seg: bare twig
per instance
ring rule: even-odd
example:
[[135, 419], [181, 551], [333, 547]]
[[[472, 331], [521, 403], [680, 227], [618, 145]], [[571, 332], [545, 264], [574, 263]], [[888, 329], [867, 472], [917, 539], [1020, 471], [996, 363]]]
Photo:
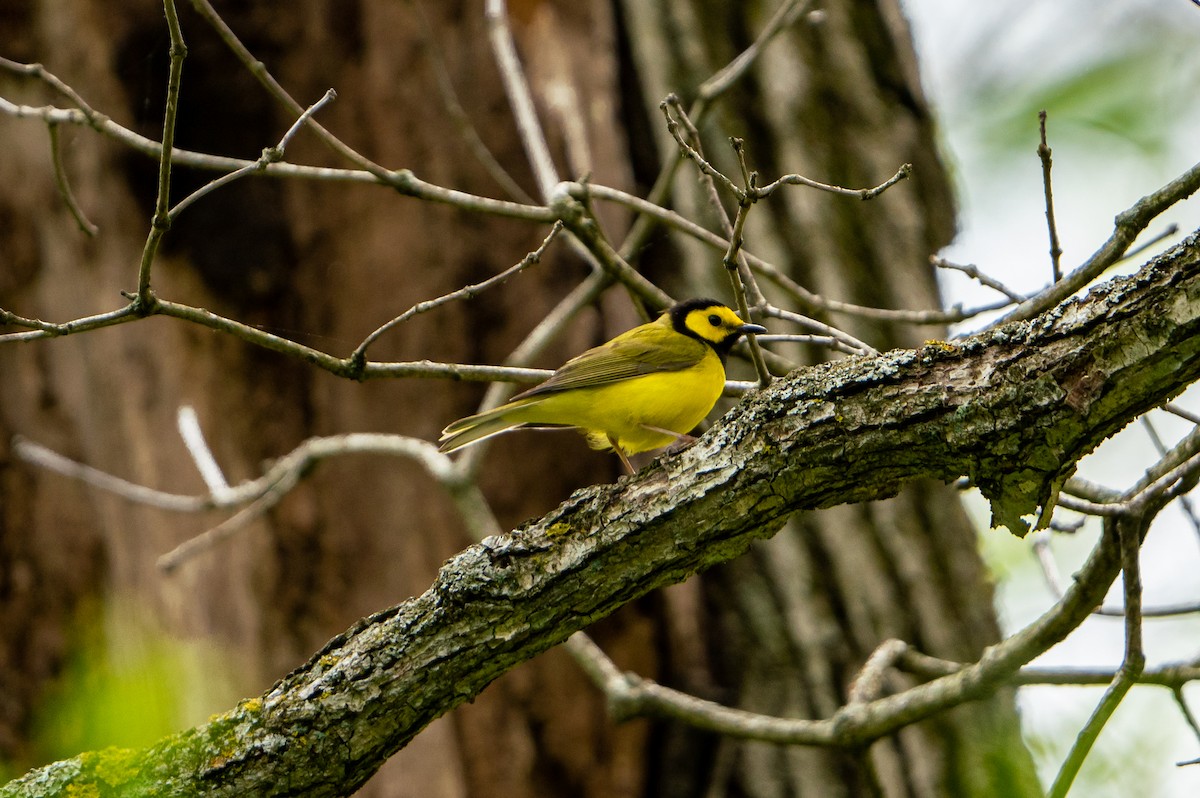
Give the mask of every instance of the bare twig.
[[[409, 169], [375, 172], [361, 170], [308, 166], [288, 163], [272, 163], [254, 173], [274, 178], [301, 179], [375, 184], [387, 186], [404, 196], [448, 205], [468, 211], [549, 224], [556, 220], [556, 215], [546, 206], [530, 205], [484, 197], [435, 185], [419, 179]], [[48, 124], [54, 123], [87, 126], [143, 155], [157, 159], [162, 155], [161, 143], [140, 135], [99, 114], [90, 117], [82, 111], [45, 106], [37, 107], [16, 104], [0, 97], [0, 112], [16, 118], [37, 118]], [[212, 171], [229, 172], [256, 165], [258, 160], [249, 160], [172, 148], [171, 164]]]
[[1061, 262], [1062, 250], [1059, 241], [1055, 219], [1053, 202], [1051, 172], [1052, 164], [1052, 152], [1047, 142], [1046, 124], [1047, 114], [1045, 110], [1041, 110], [1038, 115], [1039, 123], [1040, 142], [1037, 151], [1041, 163], [1049, 239], [1053, 282], [1057, 282], [1062, 279]]
[[79, 109], [89, 122], [95, 122], [101, 117], [74, 89], [48, 70], [41, 63], [24, 64], [0, 56], [0, 68], [22, 75], [33, 77], [45, 83]]
[[1010, 313], [995, 322], [994, 327], [1013, 321], [1026, 320], [1058, 304], [1085, 286], [1122, 258], [1132, 243], [1151, 221], [1177, 202], [1184, 200], [1200, 189], [1200, 162], [1185, 173], [1161, 188], [1142, 198], [1129, 208], [1116, 216], [1113, 234], [1082, 264], [1072, 272], [1043, 291], [1026, 300]]
[[[255, 57], [214, 9], [208, 0], [192, 0], [193, 7], [209, 24], [242, 64], [276, 100], [285, 106], [296, 117], [303, 115], [304, 109], [275, 79], [263, 63]], [[396, 174], [375, 163], [341, 141], [310, 116], [305, 121], [321, 140], [335, 152], [359, 168], [385, 183]]]
[[1200, 724], [1189, 706], [1183, 693], [1182, 684], [1172, 685], [1172, 693], [1178, 707], [1182, 715], [1196, 737], [1198, 742], [1200, 742]]
[[543, 133], [530, 90], [519, 60], [508, 19], [506, 0], [486, 0], [484, 10], [490, 42], [498, 65], [501, 78], [520, 136], [537, 183], [540, 196], [546, 201], [560, 180]]
[[335, 99], [337, 95], [333, 89], [329, 89], [322, 97], [303, 112], [274, 147], [265, 148], [259, 159], [221, 177], [209, 182], [180, 201], [169, 213], [169, 219], [173, 222], [183, 210], [202, 197], [246, 175], [265, 170], [270, 164], [282, 161], [287, 145], [309, 118], [327, 104]]
[[[701, 177], [711, 205], [728, 241], [727, 247], [722, 261], [729, 279], [736, 307], [744, 320], [751, 321], [747, 290], [753, 294], [755, 306], [762, 306], [765, 302], [741, 253], [745, 221], [753, 201], [753, 191], [756, 178], [748, 169], [742, 140], [734, 138], [730, 140], [739, 161], [745, 190], [739, 190], [730, 180], [725, 182], [733, 189], [738, 205], [734, 220], [730, 221], [719, 197], [713, 175], [721, 174], [714, 169], [701, 170]], [[694, 154], [699, 162], [705, 163], [699, 133], [676, 96], [671, 95], [660, 105], [668, 121], [668, 128], [682, 149]], [[760, 345], [754, 335], [748, 336], [750, 353], [760, 384], [764, 387], [770, 384], [771, 375], [765, 363]], [[680, 126], [687, 132], [687, 142], [679, 131]], [[679, 118], [679, 124], [674, 123], [672, 112]]]
[[[705, 118], [712, 103], [739, 80], [759, 58], [769, 43], [798, 19], [811, 4], [811, 0], [784, 0], [751, 45], [700, 86], [695, 100], [687, 112], [688, 117], [698, 123]], [[650, 206], [661, 207], [668, 202], [675, 174], [683, 159], [683, 153], [677, 148], [671, 148], [662, 154], [663, 164], [646, 199]], [[642, 248], [659, 218], [639, 215], [619, 249], [626, 257]]]
[[[403, 378], [430, 378], [462, 381], [534, 383], [542, 381], [552, 374], [549, 370], [506, 366], [447, 363], [426, 360], [395, 362], [369, 362], [359, 367], [349, 358], [340, 358], [204, 309], [166, 300], [157, 299], [153, 314], [166, 315], [229, 334], [247, 343], [299, 359], [339, 376], [357, 379]], [[132, 303], [117, 310], [58, 324], [22, 317], [0, 308], [0, 324], [28, 327], [26, 331], [0, 334], [0, 342], [26, 342], [80, 333], [138, 320], [142, 316]]]
[[187, 52], [178, 20], [174, 0], [163, 0], [171, 43], [169, 49], [170, 60], [165, 110], [163, 116], [162, 150], [159, 161], [158, 186], [154, 212], [149, 233], [142, 254], [139, 269], [137, 291], [133, 306], [143, 313], [148, 313], [154, 307], [154, 298], [151, 288], [151, 269], [161, 240], [170, 225], [169, 206], [169, 190], [172, 165], [171, 161], [183, 63]]
[[183, 405], [177, 412], [177, 427], [183, 441], [211, 495], [217, 503], [227, 501], [231, 489], [222, 471], [204, 437], [195, 409], [189, 405]]
[[811, 0], [787, 0], [782, 2], [760, 32], [755, 41], [718, 72], [703, 82], [697, 90], [697, 100], [688, 113], [691, 118], [699, 120], [703, 115], [705, 108], [738, 81], [760, 56], [763, 50], [777, 35], [790, 26], [811, 6]]
[[442, 53], [442, 49], [421, 1], [410, 4], [415, 7], [421, 25], [436, 83], [445, 107], [465, 144], [492, 179], [514, 199], [525, 204], [536, 204], [533, 200], [498, 161], [481, 137], [466, 111], [460, 103]]
[[1163, 410], [1186, 420], [1196, 425], [1200, 426], [1200, 416], [1185, 409], [1174, 403], [1169, 403], [1162, 406]]
[[768, 306], [764, 311], [763, 315], [782, 319], [793, 322], [820, 335], [828, 336], [846, 347], [847, 351], [856, 354], [873, 355], [879, 352], [866, 343], [838, 329], [801, 314], [772, 306]]
[[791, 343], [812, 345], [825, 347], [848, 354], [862, 354], [859, 349], [851, 347], [829, 335], [803, 334], [760, 334], [756, 336], [760, 343]]
[[664, 308], [673, 303], [668, 294], [630, 266], [604, 237], [595, 219], [587, 210], [584, 203], [574, 198], [570, 192], [571, 183], [562, 183], [555, 187], [549, 199], [549, 205], [558, 219], [562, 220], [566, 228], [586, 249], [594, 263], [627, 289], [633, 297], [656, 309]]
[[[1200, 520], [1189, 497], [1185, 495], [1180, 495], [1178, 500], [1181, 508], [1195, 533], [1200, 537]], [[1141, 422], [1160, 457], [1167, 455], [1167, 449], [1157, 432], [1149, 416], [1142, 416]]]
[[867, 659], [857, 675], [851, 682], [848, 693], [848, 704], [865, 703], [881, 695], [885, 676], [907, 652], [908, 646], [905, 642], [897, 639], [889, 639], [880, 644]]
[[[742, 247], [741, 252], [751, 268], [784, 290], [794, 302], [811, 312], [826, 311], [847, 315], [926, 325], [943, 325], [962, 321], [983, 313], [998, 310], [1023, 299], [1019, 294], [1007, 301], [1002, 301], [969, 309], [959, 306], [945, 310], [910, 310], [868, 307], [826, 298], [808, 291], [782, 272], [774, 265]], [[644, 218], [651, 218], [683, 233], [706, 245], [718, 250], [728, 249], [729, 241], [697, 224], [676, 212], [652, 203], [648, 200], [611, 187], [590, 183], [585, 187], [580, 184], [564, 184], [573, 197], [580, 198], [586, 193], [595, 198], [617, 203], [634, 211]], [[946, 268], [976, 269], [945, 263]], [[627, 254], [624, 243], [621, 254]]]
[[1166, 226], [1161, 232], [1152, 236], [1143, 243], [1129, 249], [1123, 255], [1117, 262], [1121, 262], [1129, 260], [1141, 254], [1166, 239], [1176, 235], [1179, 231], [1179, 225], [1172, 223]]
[[1050, 798], [1065, 798], [1079, 770], [1103, 728], [1144, 669], [1145, 656], [1142, 644], [1141, 587], [1139, 560], [1141, 538], [1145, 522], [1120, 519], [1106, 523], [1105, 534], [1119, 535], [1124, 584], [1126, 631], [1125, 651], [1121, 666], [1092, 715], [1082, 729], [1054, 781], [1049, 792]]
[[1025, 297], [981, 271], [978, 267], [972, 264], [957, 264], [935, 256], [930, 258], [930, 263], [937, 268], [960, 271], [983, 285], [1001, 293], [1009, 299], [1011, 303], [1019, 303], [1024, 301]]
[[212, 496], [185, 496], [152, 489], [109, 474], [65, 457], [35, 442], [16, 436], [13, 440], [13, 450], [18, 459], [106, 491], [143, 505], [176, 512], [197, 512], [218, 507], [217, 501]]
[[[1048, 534], [1040, 534], [1034, 540], [1032, 546], [1045, 582], [1055, 600], [1061, 599], [1064, 592], [1062, 575], [1050, 549]], [[1169, 618], [1200, 614], [1200, 601], [1158, 605], [1141, 609], [1142, 618]], [[1110, 608], [1099, 606], [1094, 610], [1093, 615], [1101, 617], [1123, 618], [1127, 615], [1122, 607]]]
[[0, 334], [0, 343], [13, 342], [26, 342], [84, 332], [133, 321], [139, 318], [137, 311], [129, 304], [119, 309], [62, 323], [54, 323], [22, 317], [0, 308], [0, 324], [30, 328], [26, 331]]
[[221, 524], [185, 542], [159, 559], [160, 568], [171, 570], [198, 554], [229, 538], [232, 534], [273, 507], [297, 485], [315, 463], [331, 457], [355, 453], [371, 453], [405, 457], [418, 463], [447, 490], [472, 534], [478, 539], [501, 533], [500, 528], [478, 488], [473, 482], [462, 477], [449, 458], [428, 442], [406, 436], [363, 433], [309, 439], [270, 466], [262, 476], [231, 487], [224, 484], [224, 477], [210, 472], [210, 466], [201, 464], [211, 457], [206, 444], [187, 428], [186, 410], [180, 413], [180, 427], [211, 492], [198, 496], [174, 494], [139, 485], [69, 459], [33, 442], [20, 438], [14, 439], [13, 450], [20, 459], [138, 503], [175, 512], [197, 512], [214, 509], [242, 507], [236, 514]]
[[59, 133], [59, 125], [55, 123], [48, 123], [47, 128], [49, 135], [53, 169], [56, 185], [60, 194], [80, 229], [89, 236], [93, 237], [99, 233], [98, 227], [87, 218], [78, 203], [71, 189], [62, 160]]
[[873, 199], [893, 186], [911, 176], [912, 170], [912, 164], [903, 164], [894, 175], [878, 185], [871, 188], [853, 189], [820, 182], [797, 174], [789, 174], [779, 177], [774, 181], [757, 189], [757, 194], [761, 197], [768, 197], [783, 185], [800, 185], [843, 196], [847, 196], [865, 200]]
[[365, 365], [367, 348], [386, 332], [418, 315], [432, 310], [451, 301], [473, 298], [482, 292], [502, 283], [540, 261], [546, 249], [563, 228], [562, 222], [558, 221], [552, 226], [550, 231], [539, 246], [515, 265], [488, 279], [459, 289], [434, 299], [418, 303], [369, 334], [350, 356], [349, 361]]
[[[734, 221], [728, 249], [722, 259], [739, 314], [745, 321], [753, 321], [747, 299], [747, 287], [753, 284], [753, 279], [745, 265], [745, 260], [741, 255], [744, 226], [751, 204], [739, 205]], [[761, 348], [756, 335], [750, 333], [747, 337], [753, 363], [761, 386], [765, 387], [771, 383], [771, 376], [763, 357]], [[755, 285], [752, 290], [759, 298], [757, 305], [761, 306], [766, 303], [761, 298], [761, 293]]]

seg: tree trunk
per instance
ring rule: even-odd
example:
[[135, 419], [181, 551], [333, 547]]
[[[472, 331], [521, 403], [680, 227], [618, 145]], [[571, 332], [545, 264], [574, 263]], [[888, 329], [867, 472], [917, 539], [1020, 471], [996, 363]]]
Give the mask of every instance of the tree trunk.
[[[441, 562], [469, 542], [440, 491], [414, 464], [359, 458], [327, 463], [265, 519], [168, 577], [154, 568], [157, 556], [220, 519], [178, 516], [128, 503], [12, 460], [5, 447], [15, 432], [130, 480], [181, 493], [204, 491], [174, 426], [178, 406], [191, 403], [230, 482], [246, 478], [312, 434], [377, 430], [433, 439], [445, 423], [474, 409], [483, 389], [434, 381], [351, 382], [172, 319], [152, 319], [105, 331], [0, 350], [0, 553], [0, 682], [15, 686], [0, 709], [0, 747], [21, 766], [40, 756], [24, 742], [40, 696], [67, 656], [72, 622], [91, 598], [145, 610], [168, 634], [216, 640], [238, 666], [236, 693], [256, 694], [357, 618], [425, 590]], [[733, 705], [797, 717], [825, 717], [844, 701], [848, 682], [877, 644], [897, 636], [936, 656], [970, 660], [999, 635], [972, 528], [947, 487], [925, 483], [893, 500], [804, 514], [738, 561], [636, 603], [591, 631], [621, 667]], [[1038, 792], [1009, 694], [926, 721], [864, 751], [843, 752], [730, 741], [669, 723], [611, 724], [601, 698], [560, 651], [529, 662], [421, 734], [363, 789], [361, 795], [1026, 795]], [[792, 187], [751, 212], [746, 245], [828, 297], [884, 307], [934, 308], [938, 292], [926, 258], [952, 235], [953, 211], [903, 19], [892, 1], [826, 7], [776, 40], [703, 129], [715, 162], [730, 167], [722, 136], [743, 136], [752, 165], [767, 177], [793, 171], [839, 185], [872, 186], [912, 161], [914, 180], [868, 204]], [[498, 272], [538, 245], [545, 229], [398, 197], [372, 186], [250, 178], [222, 189], [191, 207], [168, 234], [155, 274], [156, 291], [345, 356], [371, 330], [416, 303]], [[216, 9], [288, 90], [306, 104], [334, 86], [340, 98], [318, 115], [321, 123], [375, 161], [472, 194], [502, 195], [448, 113], [441, 69], [476, 130], [524, 191], [537, 196], [490, 52], [480, 3], [300, 2], [281, 10], [250, 4]], [[515, 34], [562, 175], [632, 190], [649, 181], [670, 149], [656, 105], [669, 90], [688, 95], [754, 38], [773, 6], [632, 0], [621, 5], [511, 2]], [[120, 289], [133, 289], [155, 188], [155, 162], [85, 130], [62, 130], [67, 177], [100, 236], [85, 238], [56, 194], [41, 126], [0, 117], [1, 250], [0, 308], [57, 321], [117, 307]], [[150, 0], [35, 2], [0, 34], [0, 53], [45, 64], [102, 112], [159, 138], [168, 46], [161, 5]], [[562, 246], [532, 271], [481, 298], [417, 318], [378, 342], [371, 358], [499, 362], [587, 272]], [[253, 159], [292, 123], [190, 8], [180, 8], [187, 45], [177, 146]], [[565, 436], [526, 434], [499, 441], [483, 469], [483, 486], [504, 525], [546, 512], [576, 487], [613, 477], [617, 463]], [[726, 291], [716, 256], [662, 239], [653, 240], [640, 266], [682, 296]], [[553, 365], [637, 321], [620, 292], [608, 292], [536, 364]], [[920, 342], [910, 330], [834, 319], [881, 349]], [[708, 212], [688, 166], [676, 176], [676, 205], [694, 219]], [[342, 165], [306, 132], [286, 150], [290, 162]], [[176, 199], [213, 176], [176, 169]], [[618, 242], [628, 220], [604, 208], [606, 232]]]

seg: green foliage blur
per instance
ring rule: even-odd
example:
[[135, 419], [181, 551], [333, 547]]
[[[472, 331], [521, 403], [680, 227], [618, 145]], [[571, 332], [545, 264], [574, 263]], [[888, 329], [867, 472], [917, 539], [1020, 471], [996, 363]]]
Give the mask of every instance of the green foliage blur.
[[35, 715], [31, 735], [32, 754], [38, 764], [68, 758], [83, 752], [113, 747], [136, 748], [147, 746], [164, 736], [197, 723], [234, 700], [229, 696], [228, 678], [216, 653], [209, 647], [171, 637], [154, 628], [145, 613], [128, 602], [94, 603], [80, 612], [76, 620], [70, 654], [59, 678], [43, 697]]

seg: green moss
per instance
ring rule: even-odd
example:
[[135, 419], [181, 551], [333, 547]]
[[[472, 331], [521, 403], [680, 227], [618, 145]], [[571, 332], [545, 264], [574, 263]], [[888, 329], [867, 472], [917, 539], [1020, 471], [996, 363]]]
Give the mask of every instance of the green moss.
[[113, 786], [119, 786], [135, 779], [139, 771], [138, 763], [139, 761], [138, 752], [132, 749], [110, 747], [97, 752], [91, 752], [84, 755], [84, 761], [92, 769], [97, 779]]
[[90, 783], [86, 784], [68, 784], [65, 791], [66, 798], [99, 798], [100, 794], [99, 788], [95, 784]]

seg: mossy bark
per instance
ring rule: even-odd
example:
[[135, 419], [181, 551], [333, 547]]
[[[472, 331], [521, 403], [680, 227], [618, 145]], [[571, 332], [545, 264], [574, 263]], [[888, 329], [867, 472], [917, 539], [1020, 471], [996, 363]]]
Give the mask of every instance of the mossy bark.
[[[0, 790], [6, 798], [58, 794], [72, 783], [148, 795], [346, 795], [439, 715], [473, 697], [500, 675], [641, 596], [741, 555], [756, 540], [773, 535], [792, 512], [886, 498], [912, 480], [971, 476], [1008, 515], [1033, 514], [1080, 457], [1141, 412], [1172, 398], [1200, 374], [1200, 243], [1195, 236], [1131, 277], [1114, 280], [1050, 313], [955, 345], [937, 344], [800, 371], [748, 400], [693, 446], [615, 484], [581, 490], [549, 514], [506, 535], [485, 540], [448, 560], [427, 592], [350, 628], [271, 690], [213, 721], [137, 754], [119, 754], [121, 768], [99, 767], [105, 755], [90, 754], [31, 773]], [[838, 713], [825, 741], [853, 748], [894, 733], [903, 726], [990, 694], [1018, 667], [1031, 639], [1043, 647], [1063, 638], [1091, 607], [1089, 600], [1071, 596], [1065, 604], [1073, 615], [1056, 625], [1036, 624], [1021, 637], [1023, 647], [992, 651], [976, 668], [928, 683], [918, 690]], [[1078, 580], [1096, 601], [1118, 572], [1113, 549], [1102, 546]], [[1013, 480], [1012, 457], [1032, 465]]]

